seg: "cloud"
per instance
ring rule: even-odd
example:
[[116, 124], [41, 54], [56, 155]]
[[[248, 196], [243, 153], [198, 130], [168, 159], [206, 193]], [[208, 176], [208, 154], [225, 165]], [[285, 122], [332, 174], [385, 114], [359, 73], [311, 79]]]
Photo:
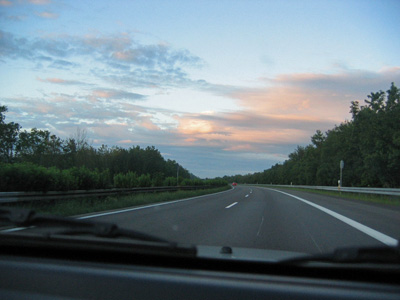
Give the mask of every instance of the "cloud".
[[112, 67], [116, 65], [123, 66], [128, 66], [142, 69], [143, 67], [146, 69], [163, 71], [168, 73], [175, 72], [179, 72], [183, 66], [197, 67], [201, 66], [202, 62], [200, 58], [193, 55], [187, 50], [174, 50], [169, 46], [162, 44], [141, 45], [126, 34], [122, 34], [114, 36], [86, 36], [82, 38], [77, 38], [75, 41], [78, 50], [76, 54], [96, 54], [102, 62]]
[[[69, 70], [47, 78], [36, 77], [41, 82], [54, 85], [65, 93], [50, 93], [37, 98], [25, 97], [7, 99], [9, 107], [13, 107], [15, 115], [20, 115], [19, 123], [25, 127], [53, 128], [54, 133], [62, 137], [68, 136], [76, 130], [76, 126], [85, 126], [93, 139], [100, 144], [127, 146], [133, 144], [145, 146], [152, 145], [167, 153], [179, 153], [171, 159], [180, 158], [189, 170], [199, 170], [199, 175], [213, 174], [224, 175], [265, 169], [277, 162], [283, 161], [296, 146], [310, 144], [310, 138], [317, 129], [325, 131], [351, 117], [349, 110], [350, 101], [365, 99], [370, 92], [389, 88], [391, 82], [400, 83], [400, 67], [389, 67], [376, 71], [342, 69], [335, 73], [312, 73], [282, 74], [273, 78], [261, 78], [257, 87], [244, 87], [214, 84], [205, 80], [190, 78], [187, 68], [196, 68], [202, 65], [202, 60], [185, 50], [177, 50], [168, 45], [153, 43], [144, 46], [127, 34], [74, 36], [68, 35], [22, 38], [0, 30], [0, 59], [4, 64], [9, 60], [24, 60], [35, 61], [38, 66]], [[172, 92], [185, 89], [207, 93], [228, 99], [234, 103], [234, 109], [217, 112], [198, 113], [146, 107], [146, 100], [156, 93], [161, 92]], [[75, 79], [85, 75], [86, 71], [96, 85], [90, 85]], [[86, 87], [71, 92], [73, 85]]]
[[[25, 15], [14, 15], [10, 16], [8, 16], [4, 17], [8, 20], [13, 21], [19, 22], [20, 21], [26, 20], [25, 19], [28, 17]], [[0, 17], [3, 17], [3, 15], [0, 15]]]
[[[385, 90], [389, 87], [391, 82], [400, 82], [400, 67], [387, 67], [375, 72], [359, 70], [349, 70], [331, 74], [290, 74], [282, 75], [272, 79], [263, 79], [265, 86], [261, 88], [215, 87], [214, 92], [237, 100], [238, 110], [234, 112], [219, 112], [175, 115], [178, 125], [174, 132], [174, 147], [190, 148], [190, 153], [196, 149], [203, 149], [208, 156], [208, 168], [212, 168], [213, 153], [226, 163], [226, 173], [233, 174], [232, 167], [228, 162], [239, 163], [235, 159], [246, 161], [254, 167], [250, 171], [265, 169], [278, 162], [282, 162], [298, 145], [304, 146], [310, 143], [310, 138], [317, 129], [325, 131], [330, 129], [351, 117], [349, 111], [350, 101], [366, 99], [368, 94], [381, 89]], [[219, 173], [223, 162], [219, 162], [209, 173], [224, 175]], [[251, 161], [250, 157], [262, 154], [267, 155], [269, 159], [255, 158]], [[211, 84], [204, 83], [203, 87], [214, 88]], [[201, 163], [196, 164], [196, 170], [201, 170]], [[207, 173], [205, 169], [200, 172]]]
[[53, 1], [49, 0], [28, 0], [29, 3], [36, 5], [46, 5], [51, 3]]
[[149, 68], [161, 67], [162, 68], [170, 68], [178, 64], [186, 64], [195, 65], [201, 61], [198, 57], [193, 56], [186, 50], [179, 50], [181, 51], [172, 50], [169, 46], [162, 44], [155, 45], [139, 45], [134, 48], [123, 49], [122, 51], [114, 51], [111, 56], [114, 60], [121, 62], [132, 64]]
[[140, 94], [128, 92], [122, 90], [108, 89], [97, 89], [93, 91], [93, 97], [97, 98], [112, 99], [120, 99], [139, 100], [144, 99], [146, 96]]
[[36, 78], [36, 79], [41, 82], [49, 83], [53, 84], [64, 85], [90, 85], [88, 84], [80, 81], [74, 80], [67, 80], [59, 78], [49, 78], [43, 79], [39, 77]]
[[[317, 129], [325, 131], [350, 117], [349, 110], [350, 101], [364, 99], [371, 92], [381, 89], [386, 90], [392, 81], [398, 81], [400, 68], [394, 67], [380, 70], [374, 73], [358, 71], [352, 71], [333, 74], [289, 74], [265, 81], [265, 88], [213, 88], [211, 84], [204, 84], [216, 93], [230, 95], [238, 102], [237, 111], [193, 113], [178, 112], [164, 109], [146, 107], [146, 101], [137, 106], [136, 101], [148, 96], [130, 92], [130, 90], [98, 87], [72, 94], [51, 93], [38, 98], [21, 97], [5, 99], [16, 121], [26, 128], [50, 128], [52, 132], [62, 137], [67, 137], [75, 132], [77, 126], [85, 126], [89, 135], [97, 144], [118, 145], [125, 147], [133, 145], [155, 145], [160, 151], [173, 154], [170, 158], [175, 159], [197, 175], [204, 177], [248, 172], [261, 171], [278, 162], [282, 162], [299, 145], [306, 146]], [[60, 85], [80, 84], [71, 80], [56, 77], [43, 79], [37, 78], [42, 82]], [[352, 93], [350, 88], [351, 82], [359, 85]], [[367, 73], [371, 81], [362, 83]], [[319, 85], [323, 82], [324, 88]]]
[[202, 120], [199, 118], [181, 118], [178, 130], [183, 134], [192, 136], [197, 134], [198, 135], [210, 134], [211, 133], [215, 131], [211, 122], [206, 120]]
[[44, 12], [37, 12], [36, 15], [42, 18], [47, 19], [55, 19], [59, 17], [59, 15], [58, 14], [46, 11], [42, 11]]
[[11, 6], [14, 4], [10, 1], [6, 0], [0, 0], [0, 6], [5, 6], [3, 7], [7, 6]]
[[71, 62], [66, 60], [56, 59], [57, 60], [53, 60], [48, 66], [48, 67], [58, 69], [70, 69], [74, 67], [78, 67], [80, 65], [77, 63]]
[[160, 88], [173, 86], [193, 84], [184, 68], [197, 68], [202, 66], [202, 60], [185, 49], [177, 50], [168, 45], [160, 44], [143, 45], [131, 38], [128, 34], [106, 35], [93, 35], [77, 36], [65, 35], [30, 38], [19, 37], [9, 32], [0, 31], [0, 57], [3, 61], [21, 59], [36, 62], [35, 68], [42, 68], [49, 67], [57, 69], [65, 69], [77, 72], [83, 70], [91, 75], [114, 84], [125, 85], [134, 85], [142, 87], [155, 87]]
[[[102, 36], [98, 37], [84, 36], [84, 37], [65, 35], [63, 36], [35, 38], [31, 39], [25, 38], [19, 38], [9, 32], [0, 31], [1, 49], [1, 56], [13, 59], [19, 58], [28, 59], [42, 56], [51, 57], [53, 60], [78, 57], [88, 58], [106, 64], [117, 61], [121, 62], [121, 60], [113, 58], [113, 55], [119, 51], [135, 51], [143, 46], [138, 46], [131, 38], [124, 35], [116, 36]], [[165, 64], [166, 59], [165, 57], [169, 55], [165, 48], [159, 53], [153, 49], [149, 52], [142, 49], [141, 59], [126, 62], [132, 64], [136, 64], [140, 66], [147, 65], [148, 67]], [[170, 59], [170, 63], [175, 64], [176, 61]], [[170, 54], [171, 58], [174, 55]]]
[[[64, 138], [73, 134], [77, 126], [84, 126], [90, 133], [92, 138], [109, 145], [116, 145], [120, 140], [137, 139], [151, 143], [151, 132], [159, 128], [151, 119], [152, 114], [148, 108], [131, 104], [132, 100], [140, 99], [144, 96], [124, 91], [108, 89], [102, 89], [94, 89], [91, 94], [80, 93], [72, 94], [58, 93], [44, 94], [39, 98], [25, 97], [2, 98], [2, 104], [7, 105], [14, 114], [15, 119], [13, 121], [20, 123], [24, 128], [51, 128], [52, 132], [59, 136]], [[57, 82], [57, 84], [64, 84], [62, 80], [56, 78], [41, 81], [48, 82]], [[97, 97], [97, 101], [93, 101], [93, 97]]]
[[376, 72], [359, 70], [351, 70], [333, 74], [304, 73], [300, 74], [284, 74], [272, 79], [262, 79], [265, 83], [265, 87], [261, 88], [246, 88], [234, 90], [229, 96], [238, 100], [238, 104], [247, 110], [252, 111], [256, 111], [260, 114], [265, 115], [284, 115], [288, 116], [292, 115], [325, 119], [331, 122], [341, 122], [350, 117], [349, 111], [350, 101], [357, 100], [363, 100], [370, 92], [379, 90], [389, 86], [391, 82], [400, 82], [400, 67], [392, 67], [390, 68], [384, 68]]
[[[29, 0], [27, 1], [29, 4], [38, 5], [46, 5], [51, 4], [52, 1], [50, 0]], [[13, 6], [15, 3], [15, 2], [8, 0], [0, 0], [0, 6], [7, 7]], [[24, 3], [22, 1], [18, 1], [18, 4]]]
[[141, 118], [142, 120], [140, 124], [141, 127], [151, 131], [157, 130], [156, 131], [160, 130], [160, 126], [159, 128], [151, 119], [151, 116], [145, 116]]
[[[104, 133], [109, 132], [107, 136], [117, 142], [110, 132], [119, 132], [119, 140], [133, 139], [128, 137], [134, 136], [141, 141], [156, 142], [160, 145], [172, 145], [191, 148], [202, 147], [216, 149], [223, 153], [268, 153], [277, 157], [291, 153], [297, 144], [304, 145], [310, 143], [310, 138], [318, 128], [324, 132], [350, 117], [349, 110], [350, 101], [364, 98], [375, 89], [365, 86], [365, 91], [352, 93], [345, 87], [341, 87], [341, 81], [346, 86], [349, 81], [362, 82], [364, 72], [358, 72], [359, 75], [346, 73], [329, 75], [307, 74], [288, 76], [281, 76], [269, 81], [270, 86], [265, 88], [231, 89], [235, 91], [230, 93], [228, 89], [223, 90], [238, 101], [238, 110], [233, 112], [220, 112], [188, 113], [148, 107], [136, 105], [134, 101], [146, 99], [147, 96], [122, 89], [94, 88], [89, 94], [85, 93], [71, 95], [61, 94], [51, 94], [40, 100], [27, 99], [25, 110], [35, 114], [50, 114], [71, 124], [77, 124], [81, 120], [92, 120], [91, 129], [104, 138]], [[388, 68], [375, 73], [373, 77], [377, 82], [386, 81], [379, 89], [389, 87], [391, 80], [398, 79], [399, 68]], [[59, 85], [80, 84], [79, 81], [56, 78], [38, 79], [40, 81]], [[322, 79], [325, 83], [325, 88], [317, 87]], [[38, 106], [27, 104], [38, 101]], [[369, 82], [373, 87], [376, 83]], [[74, 109], [79, 106], [79, 110]]]
[[323, 91], [330, 91], [350, 93], [362, 93], [369, 90], [377, 90], [388, 84], [388, 82], [400, 80], [400, 67], [386, 67], [376, 72], [361, 70], [346, 70], [346, 71], [334, 74], [303, 73], [299, 74], [287, 74], [281, 75], [271, 81], [279, 85], [297, 87], [305, 89], [311, 89]]
[[8, 58], [13, 59], [21, 58], [26, 59], [32, 59], [32, 53], [29, 48], [28, 41], [24, 38], [17, 38], [10, 33], [0, 30], [0, 58], [4, 59]]
[[172, 88], [172, 87], [185, 88], [192, 86], [192, 82], [189, 78], [186, 72], [179, 70], [168, 70], [146, 69], [142, 69], [138, 68], [138, 69], [127, 71], [129, 72], [111, 72], [105, 73], [100, 69], [92, 70], [92, 74], [101, 79], [112, 84], [116, 84], [122, 86], [129, 86], [149, 88], [157, 89]]
[[257, 153], [265, 151], [272, 145], [304, 144], [305, 141], [309, 141], [310, 134], [319, 128], [327, 129], [333, 124], [322, 119], [291, 116], [267, 116], [251, 112], [236, 112], [234, 113], [219, 113], [215, 115], [203, 114], [188, 114], [176, 117], [179, 123], [177, 128], [177, 132], [181, 137], [181, 145], [217, 147], [222, 151], [249, 152]]

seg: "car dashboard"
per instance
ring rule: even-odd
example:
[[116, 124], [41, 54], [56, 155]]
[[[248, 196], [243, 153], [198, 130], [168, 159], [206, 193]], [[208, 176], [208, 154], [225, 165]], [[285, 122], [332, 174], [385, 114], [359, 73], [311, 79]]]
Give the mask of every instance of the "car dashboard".
[[323, 265], [304, 267], [252, 261], [216, 259], [186, 256], [163, 255], [140, 253], [135, 254], [107, 249], [99, 249], [64, 247], [47, 247], [30, 244], [22, 248], [11, 244], [7, 245], [3, 243], [0, 247], [0, 299], [7, 299], [396, 299], [400, 299], [399, 268], [394, 268], [385, 270], [366, 268], [346, 268]]

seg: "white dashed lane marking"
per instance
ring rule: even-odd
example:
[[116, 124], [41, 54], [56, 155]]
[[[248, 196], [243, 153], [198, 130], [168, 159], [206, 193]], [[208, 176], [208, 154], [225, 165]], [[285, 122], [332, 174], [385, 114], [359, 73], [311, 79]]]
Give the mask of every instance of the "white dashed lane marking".
[[228, 208], [227, 209], [232, 207], [238, 203], [239, 202], [235, 202], [231, 204], [224, 208]]

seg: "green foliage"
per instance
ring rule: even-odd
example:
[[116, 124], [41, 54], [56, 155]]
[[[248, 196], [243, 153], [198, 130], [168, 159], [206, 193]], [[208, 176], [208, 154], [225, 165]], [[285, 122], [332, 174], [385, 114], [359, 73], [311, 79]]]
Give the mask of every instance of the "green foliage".
[[163, 183], [164, 186], [175, 186], [177, 185], [177, 181], [176, 177], [173, 177], [172, 176], [165, 178], [165, 179]]
[[85, 167], [72, 167], [74, 168], [70, 169], [71, 174], [75, 179], [77, 183], [77, 189], [89, 190], [92, 189], [99, 188], [100, 177], [98, 173], [99, 172], [92, 171], [88, 169]]
[[138, 186], [141, 187], [150, 187], [152, 184], [152, 182], [150, 174], [143, 174], [138, 177]]
[[155, 173], [152, 178], [152, 186], [157, 187], [163, 186], [164, 176], [165, 175], [161, 172], [157, 172], [159, 173]]
[[0, 166], [0, 191], [40, 191], [44, 192], [49, 191], [57, 191], [83, 189], [86, 190], [91, 189], [106, 188], [110, 187], [108, 171], [99, 172], [98, 170], [92, 171], [84, 167], [78, 168], [75, 167], [67, 170], [60, 170], [54, 167], [48, 168], [30, 163], [22, 163], [8, 164], [2, 163]]
[[1, 182], [0, 185], [3, 191], [45, 191], [51, 186], [53, 179], [52, 181], [45, 167], [39, 167], [29, 163], [20, 163], [18, 164], [2, 164], [0, 171]]
[[63, 181], [61, 172], [53, 168], [49, 169], [29, 163], [24, 163], [6, 164], [2, 163], [0, 167], [0, 191], [41, 191], [45, 192], [49, 190], [58, 190], [61, 182]]
[[182, 186], [192, 186], [193, 184], [192, 180], [190, 179], [185, 179], [181, 181], [180, 184]]
[[135, 172], [127, 172], [129, 173], [125, 174], [120, 173], [116, 175], [114, 175], [114, 187], [119, 188], [131, 188], [138, 187], [138, 178]]
[[207, 179], [203, 181], [203, 185], [210, 186], [218, 187], [219, 186], [225, 186], [229, 183], [227, 181], [221, 178], [216, 178], [214, 179]]
[[350, 110], [353, 120], [344, 122], [324, 134], [319, 129], [311, 138], [311, 144], [305, 147], [298, 146], [296, 150], [289, 155], [289, 159], [282, 164], [277, 164], [262, 172], [242, 176], [238, 175], [224, 178], [230, 182], [253, 183], [311, 185], [337, 185], [340, 171], [339, 166], [340, 161], [344, 159], [345, 165], [343, 172], [343, 185], [351, 186], [400, 187], [400, 90], [392, 83], [388, 92], [381, 91], [368, 95], [364, 106], [360, 106], [359, 101], [351, 101]]

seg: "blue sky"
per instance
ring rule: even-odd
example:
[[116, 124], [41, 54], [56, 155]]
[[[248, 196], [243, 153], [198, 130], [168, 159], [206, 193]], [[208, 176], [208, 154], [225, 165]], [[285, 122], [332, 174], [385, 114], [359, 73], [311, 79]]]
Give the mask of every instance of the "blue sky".
[[34, 127], [48, 130], [63, 138], [71, 136], [80, 128], [86, 130], [94, 146], [104, 144], [124, 147], [153, 145], [161, 151], [165, 158], [174, 159], [197, 176], [208, 177], [250, 173], [263, 170], [278, 162], [283, 162], [297, 145], [306, 145], [317, 129], [324, 131], [349, 118], [350, 100], [363, 101], [370, 92], [388, 89], [391, 82], [400, 83], [399, 1], [125, 1], [0, 0], [0, 104], [9, 106], [8, 120], [18, 122], [27, 130]]

